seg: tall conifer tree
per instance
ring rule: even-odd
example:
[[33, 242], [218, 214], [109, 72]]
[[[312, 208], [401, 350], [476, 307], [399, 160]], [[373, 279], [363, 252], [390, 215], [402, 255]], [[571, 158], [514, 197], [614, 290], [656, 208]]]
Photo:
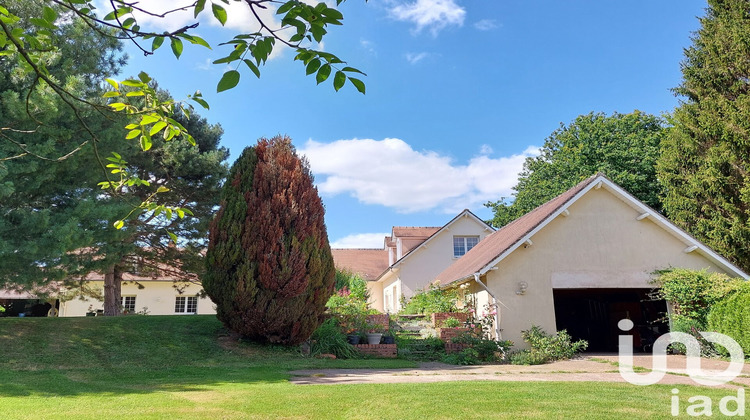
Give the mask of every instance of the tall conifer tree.
[[741, 267], [750, 272], [750, 160], [750, 0], [710, 0], [706, 16], [700, 19], [701, 27], [694, 36], [692, 46], [685, 50], [685, 59], [682, 64], [683, 82], [675, 91], [685, 99], [674, 113], [674, 127], [663, 143], [663, 150], [658, 166], [659, 179], [667, 187], [663, 206], [672, 220]]
[[275, 137], [269, 140], [261, 139], [256, 146], [246, 148], [232, 167], [223, 192], [221, 207], [211, 226], [209, 244], [206, 260], [207, 273], [203, 281], [204, 288], [217, 306], [217, 316], [228, 328], [254, 341], [287, 344], [297, 344], [307, 339], [321, 322], [326, 302], [334, 291], [335, 271], [324, 221], [324, 209], [313, 183], [313, 178], [306, 162], [298, 157], [289, 137]]

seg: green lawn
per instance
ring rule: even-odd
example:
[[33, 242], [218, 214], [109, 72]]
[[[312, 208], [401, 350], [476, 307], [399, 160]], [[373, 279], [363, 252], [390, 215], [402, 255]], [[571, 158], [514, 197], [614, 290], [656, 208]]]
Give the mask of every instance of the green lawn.
[[[671, 386], [638, 387], [624, 384], [578, 383], [488, 382], [314, 386], [294, 386], [287, 381], [290, 369], [345, 367], [390, 368], [415, 366], [412, 362], [400, 360], [326, 360], [305, 358], [290, 349], [254, 346], [231, 339], [212, 316], [161, 317], [155, 316], [133, 316], [116, 318], [0, 318], [0, 419], [74, 418], [79, 419], [144, 418], [165, 419], [188, 418], [413, 418], [417, 419], [446, 418], [670, 418]], [[714, 398], [714, 411], [718, 409], [718, 400], [730, 391], [679, 386], [684, 411], [689, 395], [706, 395]]]

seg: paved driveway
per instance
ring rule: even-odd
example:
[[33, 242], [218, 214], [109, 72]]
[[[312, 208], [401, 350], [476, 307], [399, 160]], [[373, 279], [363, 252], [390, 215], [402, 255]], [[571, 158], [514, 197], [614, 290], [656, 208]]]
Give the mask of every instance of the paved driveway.
[[[555, 362], [543, 365], [529, 366], [502, 365], [458, 366], [432, 362], [421, 364], [419, 368], [407, 369], [339, 369], [301, 370], [290, 372], [294, 376], [289, 380], [295, 384], [351, 384], [374, 383], [403, 383], [457, 381], [579, 381], [626, 382], [619, 373], [616, 363], [618, 358], [616, 354], [588, 354], [578, 359]], [[685, 375], [685, 356], [669, 355], [667, 365], [668, 374], [658, 383], [663, 384], [674, 384], [697, 385], [692, 379]], [[702, 369], [709, 371], [723, 371], [728, 366], [728, 362], [711, 359], [702, 359]], [[742, 374], [734, 381], [724, 387], [736, 388], [737, 385], [750, 386], [750, 365], [746, 364]], [[651, 355], [634, 356], [634, 366], [651, 369]]]

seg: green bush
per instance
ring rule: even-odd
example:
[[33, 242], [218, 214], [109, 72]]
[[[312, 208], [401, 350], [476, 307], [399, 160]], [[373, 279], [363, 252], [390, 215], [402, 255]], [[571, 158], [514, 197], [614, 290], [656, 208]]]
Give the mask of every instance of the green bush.
[[[539, 363], [519, 363], [522, 364], [538, 364], [552, 361], [569, 359], [588, 347], [588, 342], [584, 340], [579, 340], [572, 343], [572, 337], [568, 334], [566, 330], [562, 330], [555, 334], [548, 334], [541, 328], [537, 326], [533, 326], [528, 330], [522, 331], [522, 337], [530, 346], [529, 355], [514, 355], [516, 361], [539, 361]], [[513, 363], [512, 357], [510, 362]]]
[[501, 341], [497, 341], [483, 337], [473, 332], [466, 332], [452, 339], [453, 343], [463, 344], [467, 346], [460, 352], [446, 355], [442, 360], [446, 363], [464, 365], [471, 365], [485, 363], [499, 362], [505, 360], [505, 356], [513, 345], [511, 341], [505, 340]]
[[311, 355], [315, 356], [322, 354], [333, 354], [340, 359], [347, 359], [358, 358], [360, 355], [356, 348], [348, 343], [346, 335], [342, 333], [340, 327], [336, 318], [330, 318], [318, 327], [314, 332], [311, 338]]
[[654, 281], [659, 287], [658, 296], [671, 303], [673, 310], [671, 317], [672, 323], [679, 322], [684, 318], [697, 321], [699, 328], [705, 328], [708, 314], [712, 306], [722, 300], [725, 296], [741, 287], [744, 282], [740, 279], [733, 279], [723, 274], [715, 273], [710, 273], [706, 270], [694, 270], [678, 268], [656, 271], [656, 277]]
[[[750, 288], [745, 286], [736, 292], [731, 294], [721, 301], [715, 304], [711, 309], [708, 315], [708, 330], [715, 331], [727, 335], [734, 339], [742, 348], [745, 354], [750, 354]], [[726, 354], [728, 353], [718, 346], [720, 352]]]
[[517, 365], [535, 365], [544, 364], [549, 361], [543, 353], [533, 352], [529, 350], [519, 350], [508, 353], [508, 360], [510, 364]]
[[459, 297], [457, 290], [444, 290], [432, 285], [426, 290], [418, 290], [415, 295], [411, 297], [408, 302], [402, 302], [402, 308], [400, 313], [407, 314], [425, 314], [447, 312], [458, 312], [457, 304]]

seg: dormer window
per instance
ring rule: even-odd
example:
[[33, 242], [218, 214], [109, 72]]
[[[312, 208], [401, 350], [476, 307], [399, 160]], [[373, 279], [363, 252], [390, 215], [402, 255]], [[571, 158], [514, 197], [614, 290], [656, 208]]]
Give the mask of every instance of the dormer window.
[[479, 236], [453, 236], [453, 242], [454, 258], [460, 257], [464, 255], [476, 245], [479, 241]]

